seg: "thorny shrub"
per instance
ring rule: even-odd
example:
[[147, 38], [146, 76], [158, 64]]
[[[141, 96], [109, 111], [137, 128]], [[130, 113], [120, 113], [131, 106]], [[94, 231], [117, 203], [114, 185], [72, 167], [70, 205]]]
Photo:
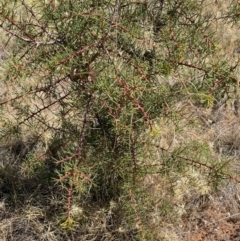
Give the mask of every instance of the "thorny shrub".
[[[203, 143], [194, 141], [183, 145], [174, 144], [174, 138], [168, 143], [163, 144], [161, 140], [169, 134], [167, 127], [170, 122], [176, 136], [184, 132], [185, 128], [196, 124], [189, 114], [184, 113], [183, 108], [178, 108], [178, 104], [189, 102], [194, 105], [212, 107], [221, 100], [236, 97], [238, 84], [234, 73], [238, 65], [217, 58], [217, 41], [210, 25], [218, 19], [203, 13], [208, 1], [166, 1], [162, 0], [136, 1], [117, 0], [113, 1], [87, 1], [71, 0], [47, 1], [43, 0], [33, 1], [9, 1], [1, 0], [0, 13], [1, 27], [5, 36], [5, 46], [11, 45], [10, 50], [5, 53], [1, 76], [4, 86], [1, 98], [1, 122], [0, 137], [2, 146], [8, 146], [18, 161], [15, 180], [7, 179], [15, 190], [22, 185], [18, 180], [32, 180], [51, 187], [59, 183], [65, 191], [67, 217], [61, 219], [62, 227], [71, 230], [80, 222], [87, 222], [84, 213], [78, 220], [72, 216], [72, 203], [77, 201], [84, 210], [96, 204], [110, 209], [112, 203], [118, 203], [118, 219], [114, 225], [124, 225], [138, 230], [143, 239], [152, 239], [154, 234], [145, 230], [149, 224], [147, 220], [155, 203], [142, 184], [148, 175], [170, 176], [174, 173], [186, 173], [190, 167], [204, 169], [210, 181], [225, 177], [225, 165], [213, 157], [210, 149]], [[233, 1], [226, 13], [226, 21], [236, 20], [239, 16], [236, 11], [238, 4]], [[172, 206], [165, 201], [161, 201], [158, 207], [162, 210], [160, 213], [170, 212]], [[17, 141], [23, 144], [15, 149], [11, 146]]]

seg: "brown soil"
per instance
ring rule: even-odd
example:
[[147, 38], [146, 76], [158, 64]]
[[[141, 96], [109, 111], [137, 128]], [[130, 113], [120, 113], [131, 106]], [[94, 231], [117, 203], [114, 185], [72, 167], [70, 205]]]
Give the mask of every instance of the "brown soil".
[[195, 227], [190, 228], [190, 231], [188, 231], [184, 241], [240, 241], [240, 213], [236, 213], [232, 214], [223, 206], [219, 203], [215, 204], [216, 205], [211, 205], [201, 212], [200, 216], [195, 220]]

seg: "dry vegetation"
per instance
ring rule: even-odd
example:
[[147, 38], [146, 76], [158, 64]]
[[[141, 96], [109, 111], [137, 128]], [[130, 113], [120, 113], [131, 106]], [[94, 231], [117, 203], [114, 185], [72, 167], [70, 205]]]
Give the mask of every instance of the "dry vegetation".
[[[170, 172], [143, 176], [141, 182], [147, 193], [151, 198], [150, 202], [155, 204], [154, 209], [150, 210], [146, 219], [148, 221], [147, 232], [154, 233], [157, 240], [170, 241], [202, 241], [239, 240], [240, 220], [240, 189], [237, 178], [225, 181], [218, 177], [209, 181], [205, 174], [209, 161], [213, 162], [218, 166], [231, 163], [231, 168], [227, 164], [223, 174], [235, 177], [235, 173], [239, 173], [240, 143], [240, 118], [233, 107], [233, 101], [224, 103], [216, 108], [207, 108], [200, 107], [188, 101], [179, 103], [174, 108], [174, 113], [180, 113], [185, 118], [176, 125], [174, 121], [164, 117], [160, 118], [154, 125], [154, 129], [141, 135], [152, 140], [154, 155], [147, 151], [144, 155], [142, 161], [143, 165], [151, 165], [155, 168], [169, 164], [171, 154], [178, 150], [176, 154], [183, 158], [186, 165], [193, 160], [188, 157], [193, 155], [194, 160], [207, 164], [200, 169], [190, 168], [184, 168], [184, 164], [180, 163], [180, 167], [174, 163]], [[69, 232], [65, 230], [63, 224], [67, 207], [67, 193], [60, 189], [59, 186], [48, 188], [48, 183], [39, 183], [33, 178], [22, 175], [21, 164], [22, 159], [35, 144], [33, 129], [31, 133], [27, 134], [18, 140], [9, 140], [9, 143], [2, 143], [0, 150], [0, 240], [6, 241], [29, 240], [48, 241], [71, 240], [103, 240], [107, 241], [140, 240], [136, 233], [141, 228], [141, 221], [137, 217], [137, 212], [132, 214], [135, 223], [131, 228], [121, 221], [121, 199], [117, 202], [113, 201], [107, 206], [96, 201], [95, 209], [87, 203], [79, 203], [77, 197], [72, 201], [71, 212], [75, 223], [73, 231]], [[220, 51], [233, 63], [238, 61], [238, 49], [240, 45], [239, 26], [226, 24], [222, 19], [212, 26], [215, 27], [217, 34], [221, 39]], [[210, 1], [209, 9], [213, 10], [213, 19], [219, 17], [224, 8], [225, 1]], [[44, 132], [42, 143], [37, 148], [47, 148], [51, 133]], [[4, 57], [8, 52], [5, 48], [4, 41], [2, 41], [0, 60], [2, 68], [4, 67]], [[4, 114], [4, 118], [14, 118], [14, 113], [8, 114], [9, 108]], [[48, 116], [44, 116], [56, 123], [54, 111]], [[138, 205], [136, 200], [131, 200], [131, 206]], [[2, 84], [1, 95], [5, 95], [4, 84]], [[217, 187], [213, 184], [218, 181], [220, 183]], [[142, 205], [147, 208], [149, 203]], [[192, 120], [191, 125], [188, 120]], [[178, 77], [172, 77], [171, 80]]]

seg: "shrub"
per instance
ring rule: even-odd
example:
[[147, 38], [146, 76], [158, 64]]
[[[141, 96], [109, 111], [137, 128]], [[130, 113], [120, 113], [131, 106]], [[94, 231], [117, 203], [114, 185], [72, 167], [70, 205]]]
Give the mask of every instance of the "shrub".
[[[237, 81], [234, 75], [235, 67], [223, 59], [217, 60], [217, 40], [211, 27], [211, 16], [205, 13], [205, 1], [138, 1], [81, 1], [77, 0], [61, 1], [33, 1], [29, 3], [24, 1], [1, 1], [1, 27], [7, 36], [6, 45], [11, 39], [11, 48], [3, 65], [4, 71], [5, 94], [1, 96], [1, 143], [11, 143], [16, 139], [28, 144], [30, 139], [35, 139], [34, 143], [20, 159], [20, 179], [38, 180], [48, 185], [60, 184], [65, 191], [67, 219], [59, 218], [63, 228], [71, 230], [76, 224], [72, 216], [71, 208], [73, 203], [78, 201], [85, 211], [89, 208], [85, 203], [107, 208], [111, 211], [110, 203], [118, 202], [118, 226], [129, 226], [135, 232], [133, 227], [136, 223], [142, 237], [149, 235], [144, 230], [146, 214], [152, 206], [149, 196], [142, 186], [143, 178], [150, 173], [183, 172], [190, 167], [204, 167], [214, 178], [219, 173], [224, 176], [221, 168], [215, 168], [216, 163], [205, 159], [201, 156], [195, 161], [193, 154], [205, 149], [204, 145], [193, 143], [181, 147], [168, 144], [166, 148], [151, 141], [157, 136], [161, 139], [168, 132], [159, 120], [160, 116], [166, 123], [172, 123], [177, 134], [184, 132], [184, 125], [191, 125], [193, 119], [184, 113], [184, 103], [189, 102], [193, 104], [210, 107], [225, 97], [235, 97], [231, 92], [237, 89]], [[162, 150], [155, 169], [150, 163], [157, 148]], [[171, 206], [163, 202], [164, 210], [165, 216]], [[82, 217], [78, 221], [86, 222], [87, 218]], [[210, 155], [207, 149], [206, 158]]]

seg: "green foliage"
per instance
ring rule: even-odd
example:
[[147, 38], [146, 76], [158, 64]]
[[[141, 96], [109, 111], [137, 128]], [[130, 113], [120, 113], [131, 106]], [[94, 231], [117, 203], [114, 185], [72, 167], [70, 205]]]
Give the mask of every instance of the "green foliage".
[[76, 224], [74, 220], [70, 217], [68, 217], [66, 221], [61, 224], [61, 226], [64, 230], [68, 231], [72, 231], [76, 229], [75, 228], [74, 226], [76, 226]]
[[[178, 130], [178, 124], [184, 118], [181, 113], [175, 112], [173, 107], [181, 101], [189, 101], [199, 102], [204, 106], [210, 107], [226, 93], [230, 93], [235, 86], [234, 69], [224, 60], [210, 66], [209, 61], [216, 52], [216, 40], [212, 31], [208, 15], [203, 12], [205, 1], [138, 1], [82, 1], [76, 0], [62, 1], [34, 1], [30, 4], [25, 1], [6, 1], [0, 0], [1, 27], [13, 40], [12, 53], [8, 56], [4, 82], [8, 91], [1, 99], [2, 106], [11, 109], [11, 115], [1, 119], [0, 139], [2, 144], [16, 135], [36, 135], [37, 143], [20, 162], [23, 177], [39, 175], [47, 179], [52, 178], [64, 188], [73, 187], [73, 194], [80, 195], [82, 201], [87, 199], [91, 203], [108, 203], [113, 200], [125, 199], [125, 213], [132, 217], [132, 211], [136, 215], [143, 207], [132, 208], [131, 189], [139, 200], [148, 198], [145, 193], [139, 186], [143, 176], [153, 169], [147, 167], [150, 160], [143, 160], [144, 155], [153, 149], [151, 140], [144, 138], [144, 134], [149, 128], [152, 138], [162, 137], [161, 128], [157, 129], [152, 125], [161, 117], [173, 121]], [[197, 150], [206, 151], [203, 146], [192, 144], [191, 148], [187, 147], [180, 148], [171, 153], [159, 172], [164, 173], [175, 168], [177, 172], [182, 172], [186, 166], [192, 165], [189, 156]], [[70, 215], [62, 225], [64, 229], [71, 230], [75, 224]], [[200, 167], [207, 164], [202, 158], [207, 156], [200, 153], [196, 158]], [[163, 215], [168, 212], [171, 205], [164, 204], [162, 208]], [[213, 175], [217, 175], [219, 169], [209, 168]], [[129, 222], [133, 223], [136, 218], [129, 218]], [[210, 161], [210, 166], [215, 164]], [[185, 156], [186, 151], [190, 152]]]

